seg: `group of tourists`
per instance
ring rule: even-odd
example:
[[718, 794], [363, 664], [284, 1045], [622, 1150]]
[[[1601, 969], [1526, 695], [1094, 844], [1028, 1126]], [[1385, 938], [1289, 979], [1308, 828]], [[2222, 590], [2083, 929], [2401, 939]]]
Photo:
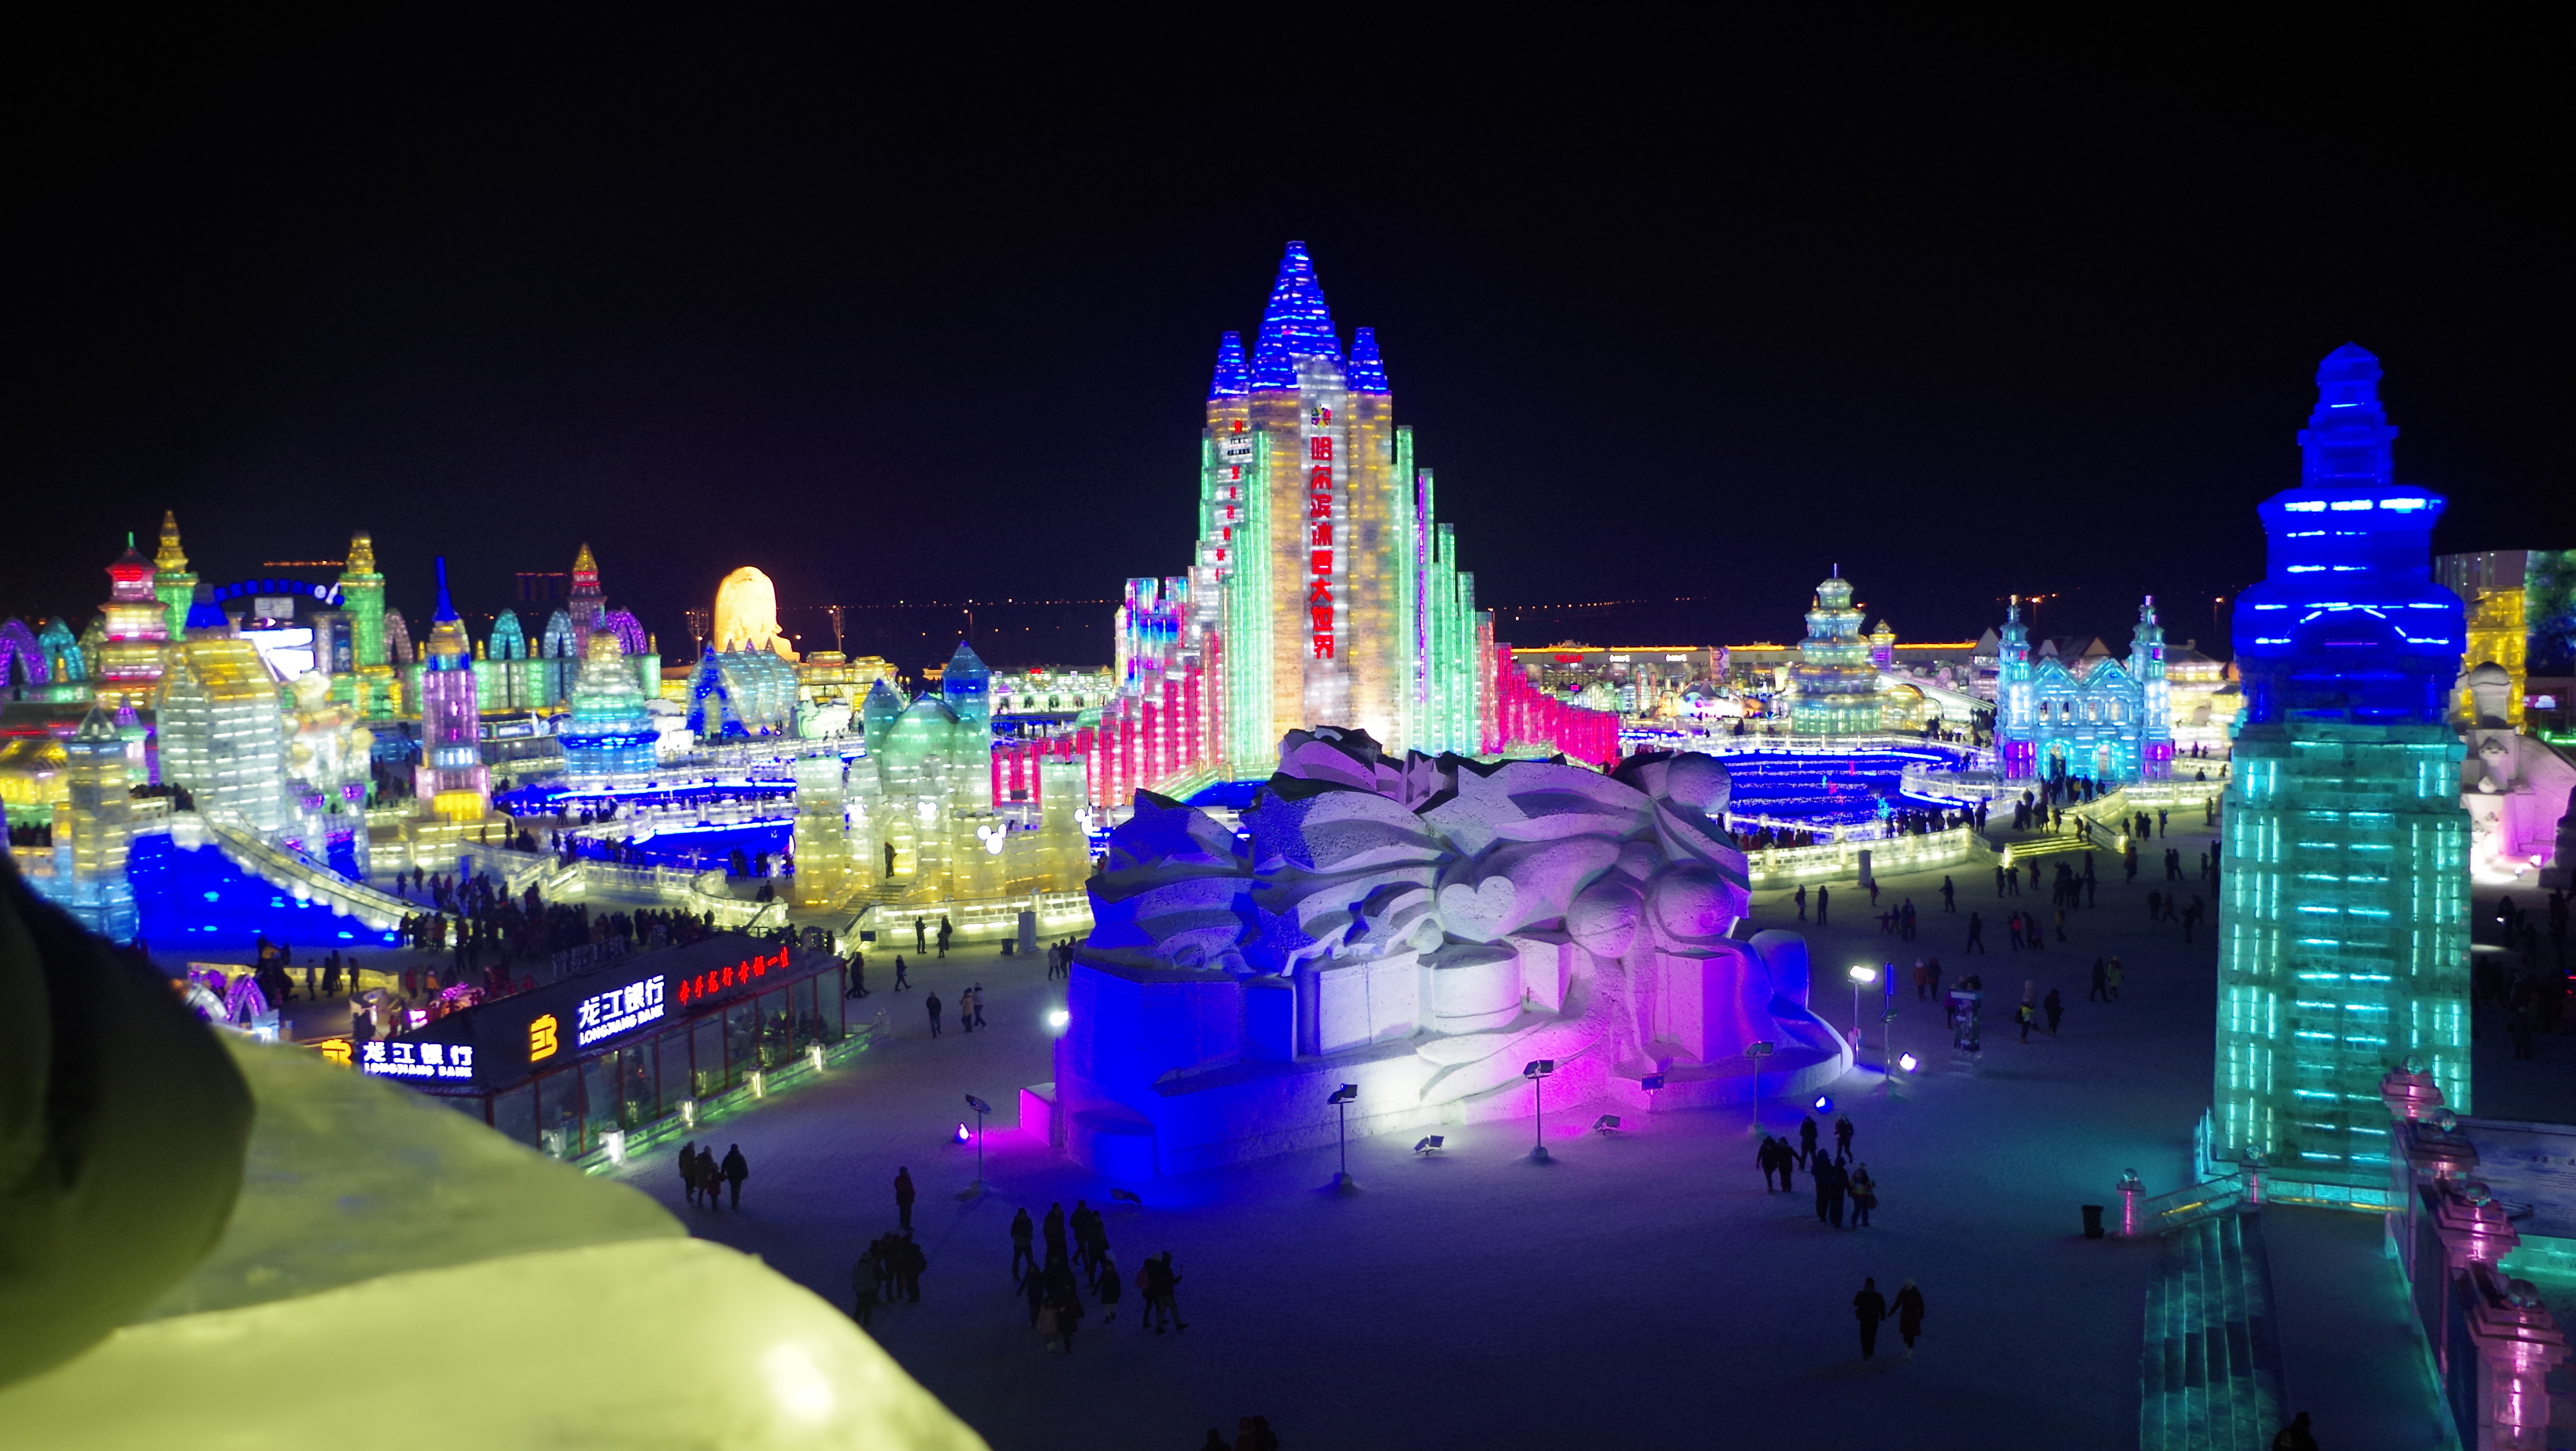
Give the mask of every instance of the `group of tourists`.
[[687, 1202], [693, 1206], [718, 1207], [719, 1195], [730, 1187], [730, 1207], [739, 1210], [741, 1187], [750, 1175], [748, 1164], [738, 1145], [730, 1145], [721, 1162], [713, 1155], [711, 1146], [699, 1147], [692, 1142], [683, 1144], [678, 1154], [678, 1165]]
[[1767, 1192], [1794, 1192], [1794, 1175], [1801, 1166], [1807, 1169], [1814, 1187], [1817, 1220], [1842, 1229], [1849, 1213], [1851, 1228], [1867, 1227], [1877, 1203], [1877, 1185], [1864, 1163], [1855, 1163], [1851, 1148], [1855, 1128], [1846, 1116], [1837, 1116], [1833, 1128], [1834, 1147], [1830, 1155], [1818, 1145], [1819, 1129], [1813, 1114], [1802, 1116], [1796, 1145], [1766, 1133], [1757, 1149], [1756, 1166], [1762, 1171]]

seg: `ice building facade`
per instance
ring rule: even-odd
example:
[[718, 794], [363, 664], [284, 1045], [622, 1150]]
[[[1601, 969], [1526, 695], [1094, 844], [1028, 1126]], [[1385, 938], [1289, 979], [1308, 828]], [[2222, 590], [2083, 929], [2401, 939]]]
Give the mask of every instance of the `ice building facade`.
[[[1204, 410], [1196, 551], [1187, 574], [1130, 581], [1118, 620], [1120, 693], [1103, 709], [1096, 742], [1084, 742], [1095, 801], [1123, 807], [1135, 787], [1263, 775], [1284, 732], [1315, 724], [1348, 725], [1398, 750], [1473, 753], [1492, 747], [1497, 728], [1491, 618], [1475, 610], [1472, 575], [1460, 570], [1452, 527], [1436, 518], [1433, 473], [1417, 467], [1411, 429], [1395, 423], [1391, 386], [1374, 330], [1357, 328], [1346, 351], [1303, 243], [1289, 243], [1249, 352], [1237, 332], [1222, 335]], [[1573, 730], [1569, 739], [1513, 741], [1522, 750], [1577, 750], [1599, 765], [1599, 731]], [[1524, 709], [1513, 718], [1526, 729], [1566, 724], [1552, 713]]]
[[2377, 395], [2378, 359], [2350, 343], [2327, 355], [2318, 372], [2319, 400], [2300, 436], [2302, 481], [2259, 506], [2268, 541], [2266, 577], [2239, 597], [2234, 636], [2246, 702], [2224, 806], [2213, 1152], [2232, 1160], [2260, 1154], [2275, 1175], [2357, 1185], [2386, 1182], [2390, 1144], [2378, 1084], [2391, 1067], [2412, 1056], [2426, 1066], [2454, 1111], [2471, 1111], [2467, 958], [2469, 818], [2459, 802], [2463, 744], [2445, 723], [2463, 646], [2463, 602], [2432, 579], [2429, 536], [2444, 500], [2393, 480], [2391, 427]]
[[645, 705], [646, 699], [615, 631], [602, 629], [588, 634], [584, 646], [588, 659], [570, 694], [568, 718], [558, 730], [568, 781], [576, 790], [615, 789], [643, 784], [657, 769], [659, 731]]
[[2108, 785], [2169, 778], [2173, 759], [2172, 713], [2163, 634], [2151, 596], [2142, 603], [2126, 664], [2106, 655], [2073, 666], [2056, 654], [2034, 660], [2016, 597], [1999, 634], [1995, 729], [2001, 775], [2011, 781], [2086, 779]]
[[162, 781], [187, 788], [200, 812], [220, 813], [259, 833], [279, 833], [286, 825], [285, 745], [277, 682], [251, 642], [239, 638], [225, 615], [209, 601], [192, 605], [185, 640], [170, 651], [157, 702], [157, 736]]

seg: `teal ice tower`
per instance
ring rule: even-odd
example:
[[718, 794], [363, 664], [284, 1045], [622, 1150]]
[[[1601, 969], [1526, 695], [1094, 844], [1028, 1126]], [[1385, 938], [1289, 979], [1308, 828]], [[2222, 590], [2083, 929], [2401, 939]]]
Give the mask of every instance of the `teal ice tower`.
[[2430, 533], [2445, 501], [2392, 480], [2390, 427], [2377, 396], [2378, 359], [2350, 343], [2329, 354], [2318, 371], [2319, 401], [2300, 437], [2303, 480], [2259, 506], [2268, 541], [2266, 577], [2239, 597], [2234, 640], [2246, 701], [2224, 813], [2213, 1154], [2233, 1160], [2259, 1154], [2273, 1178], [2359, 1188], [2386, 1183], [2390, 1145], [2379, 1081], [2410, 1055], [2430, 1069], [2452, 1109], [2469, 1111], [2468, 818], [2459, 801], [2460, 741], [2444, 724], [2446, 697], [2461, 667], [2464, 605], [2431, 577]]

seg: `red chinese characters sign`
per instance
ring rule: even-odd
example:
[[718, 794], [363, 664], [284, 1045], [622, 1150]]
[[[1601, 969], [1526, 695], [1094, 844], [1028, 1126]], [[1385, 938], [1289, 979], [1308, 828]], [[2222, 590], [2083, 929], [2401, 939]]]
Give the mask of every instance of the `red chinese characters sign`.
[[[1308, 464], [1307, 515], [1309, 558], [1307, 605], [1313, 659], [1331, 659], [1335, 656], [1333, 576], [1334, 546], [1334, 510], [1333, 437], [1326, 432], [1308, 438]], [[1312, 417], [1317, 426], [1329, 426], [1332, 411], [1318, 407]]]

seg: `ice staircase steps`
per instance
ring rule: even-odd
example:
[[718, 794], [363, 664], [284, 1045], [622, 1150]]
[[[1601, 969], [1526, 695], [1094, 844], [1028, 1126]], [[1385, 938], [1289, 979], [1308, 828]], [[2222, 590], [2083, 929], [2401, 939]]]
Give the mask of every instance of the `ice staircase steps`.
[[2282, 1422], [2281, 1360], [2259, 1213], [2230, 1213], [2204, 1218], [2164, 1236], [2163, 1256], [2148, 1289], [2141, 1370], [2140, 1451], [2263, 1451]]

